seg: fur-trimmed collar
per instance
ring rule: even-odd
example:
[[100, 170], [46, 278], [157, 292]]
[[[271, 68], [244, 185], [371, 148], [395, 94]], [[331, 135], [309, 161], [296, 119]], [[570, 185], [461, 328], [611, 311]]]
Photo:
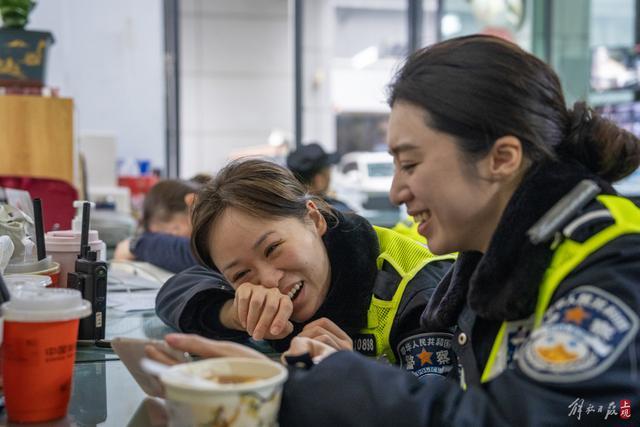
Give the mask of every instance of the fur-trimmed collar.
[[328, 254], [331, 267], [331, 286], [326, 299], [314, 316], [312, 320], [323, 317], [328, 317], [348, 333], [357, 331], [366, 325], [368, 308], [370, 303], [374, 283], [377, 272], [376, 260], [380, 251], [377, 235], [370, 224], [363, 218], [354, 214], [343, 214], [334, 211], [338, 222], [328, 217], [329, 227], [323, 238]]
[[490, 243], [488, 250], [484, 255], [478, 252], [462, 252], [451, 271], [442, 279], [421, 319], [425, 328], [441, 330], [454, 326], [465, 302], [482, 318], [498, 321], [526, 318], [533, 313], [542, 277], [551, 260], [553, 253], [547, 241], [534, 246], [526, 235], [527, 230], [559, 200], [583, 179], [594, 179], [606, 194], [615, 194], [613, 188], [578, 165], [555, 162], [546, 162], [535, 166], [527, 174], [507, 205]]

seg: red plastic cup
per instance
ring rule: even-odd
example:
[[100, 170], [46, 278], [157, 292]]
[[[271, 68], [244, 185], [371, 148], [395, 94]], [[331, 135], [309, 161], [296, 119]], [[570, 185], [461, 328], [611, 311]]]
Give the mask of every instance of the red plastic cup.
[[51, 279], [51, 287], [57, 288], [58, 287], [66, 287], [66, 283], [60, 283], [60, 276], [61, 270], [60, 263], [53, 261], [50, 255], [41, 260], [37, 260], [15, 263], [11, 263], [7, 265], [5, 273], [8, 274], [31, 274], [49, 276]]
[[17, 274], [12, 274], [4, 276], [5, 285], [7, 285], [10, 295], [13, 293], [25, 288], [34, 289], [39, 289], [49, 287], [51, 287], [52, 281], [49, 276], [39, 275]]
[[43, 289], [23, 288], [11, 294], [11, 300], [2, 305], [2, 312], [4, 319], [4, 330], [2, 358], [2, 371], [4, 383], [5, 404], [9, 420], [15, 422], [42, 422], [60, 418], [66, 415], [70, 397], [79, 319], [88, 316], [91, 312], [90, 304], [82, 299], [79, 291], [71, 289], [62, 289], [48, 288]]
[[60, 283], [61, 268], [59, 262], [51, 262], [51, 267], [45, 270], [38, 272], [33, 273], [33, 274], [46, 276], [50, 277], [52, 282], [50, 287], [57, 288], [66, 288], [66, 283]]

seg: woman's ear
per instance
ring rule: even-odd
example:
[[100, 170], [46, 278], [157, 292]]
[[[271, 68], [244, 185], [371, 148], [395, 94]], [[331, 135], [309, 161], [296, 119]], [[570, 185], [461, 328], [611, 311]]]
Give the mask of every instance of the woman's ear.
[[196, 193], [189, 193], [184, 196], [184, 201], [187, 207], [187, 211], [191, 212], [190, 211], [195, 201]]
[[511, 136], [504, 136], [497, 139], [490, 151], [487, 164], [489, 175], [492, 180], [509, 180], [514, 177], [518, 176], [524, 161], [523, 151], [521, 142], [517, 137]]
[[308, 215], [312, 222], [313, 222], [317, 232], [318, 232], [319, 236], [323, 236], [327, 230], [327, 224], [326, 220], [322, 214], [322, 213], [317, 207], [314, 202], [310, 200], [306, 202], [307, 209], [308, 211]]

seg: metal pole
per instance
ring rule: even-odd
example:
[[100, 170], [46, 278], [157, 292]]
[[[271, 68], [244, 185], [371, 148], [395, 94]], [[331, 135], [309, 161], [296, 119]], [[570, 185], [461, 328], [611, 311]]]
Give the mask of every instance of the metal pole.
[[294, 0], [293, 4], [294, 24], [294, 101], [294, 134], [296, 149], [302, 145], [303, 125], [303, 55], [302, 47], [303, 35], [303, 4], [304, 0]]
[[442, 41], [442, 19], [443, 15], [444, 1], [442, 0], [438, 0], [437, 2], [436, 23], [437, 28], [436, 31], [436, 41], [438, 42]]
[[552, 51], [553, 21], [553, 7], [552, 0], [544, 0], [544, 22], [543, 26], [544, 36], [544, 46], [546, 62], [551, 65], [552, 59]]
[[[634, 38], [635, 44], [634, 48], [637, 53], [637, 48], [640, 44], [640, 0], [635, 0], [635, 9], [634, 14], [635, 18], [634, 27], [635, 34]], [[636, 89], [634, 92], [634, 101], [640, 101], [640, 91]]]
[[164, 18], [165, 40], [164, 50], [165, 86], [165, 117], [166, 121], [165, 128], [165, 162], [166, 168], [165, 175], [170, 178], [178, 178], [180, 165], [180, 144], [179, 97], [180, 93], [179, 70], [179, 11], [178, 0], [164, 0]]
[[423, 14], [423, 4], [422, 0], [407, 0], [408, 30], [408, 54], [410, 54], [418, 49], [422, 48], [422, 36]]

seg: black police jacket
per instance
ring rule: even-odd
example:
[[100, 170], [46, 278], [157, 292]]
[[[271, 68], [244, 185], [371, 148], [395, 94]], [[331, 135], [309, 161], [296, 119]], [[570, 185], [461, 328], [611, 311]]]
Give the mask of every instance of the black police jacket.
[[[593, 344], [596, 332], [610, 339], [600, 341], [599, 353], [582, 365], [557, 363], [558, 370], [554, 376], [521, 354], [500, 374], [491, 381], [462, 388], [455, 368], [445, 377], [436, 375], [418, 379], [392, 366], [385, 366], [350, 352], [336, 352], [309, 370], [291, 369], [289, 379], [285, 384], [279, 421], [281, 426], [323, 426], [332, 425], [375, 426], [424, 426], [431, 425], [476, 426], [637, 425], [640, 418], [640, 336], [637, 329], [640, 306], [640, 234], [629, 234], [611, 241], [586, 259], [565, 278], [553, 294], [543, 326], [551, 323], [557, 332], [550, 340], [569, 337], [560, 347], [550, 342], [545, 356], [563, 362], [578, 353], [588, 339]], [[435, 331], [458, 327], [459, 316], [466, 306], [477, 315], [470, 339], [479, 372], [486, 365], [502, 321], [527, 318], [534, 312], [540, 283], [553, 255], [550, 245], [531, 245], [525, 232], [554, 204], [583, 178], [594, 178], [576, 166], [552, 164], [539, 166], [529, 173], [510, 201], [486, 253], [462, 253], [452, 271], [439, 286], [422, 318], [424, 331]], [[600, 311], [591, 311], [590, 326], [599, 320], [598, 327], [576, 333], [575, 325], [586, 315], [573, 310], [586, 289], [600, 296], [590, 301], [600, 303]], [[621, 330], [607, 329], [602, 314], [613, 314]], [[531, 347], [533, 333], [518, 344], [521, 349]], [[609, 185], [600, 183], [605, 192], [613, 192]], [[580, 232], [593, 233], [587, 226]], [[584, 209], [594, 209], [594, 202]]]

